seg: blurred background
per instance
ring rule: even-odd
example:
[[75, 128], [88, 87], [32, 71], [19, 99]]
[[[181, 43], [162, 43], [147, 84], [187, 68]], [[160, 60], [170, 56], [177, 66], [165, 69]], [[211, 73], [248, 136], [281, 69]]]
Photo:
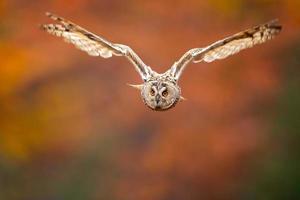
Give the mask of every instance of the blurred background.
[[[10, 0], [0, 0], [0, 199], [7, 200], [94, 200], [98, 199], [113, 200], [192, 200], [197, 199], [220, 200], [265, 200], [300, 199], [300, 66], [300, 1], [296, 0], [209, 0], [205, 1], [193, 0], [180, 1], [174, 0], [157, 1], [69, 0], [58, 1]], [[184, 97], [189, 99], [168, 112], [154, 112], [144, 106], [138, 91], [128, 87], [125, 83], [141, 83], [140, 77], [129, 62], [120, 56], [107, 59], [91, 57], [59, 39], [39, 30], [37, 25], [51, 21], [43, 15], [47, 10], [56, 13], [114, 42], [126, 44], [132, 47], [146, 63], [159, 72], [165, 71], [189, 48], [202, 47], [227, 36], [278, 17], [283, 27], [283, 32], [270, 42], [242, 52], [226, 59], [208, 64], [203, 63], [190, 65], [183, 75], [180, 82]]]

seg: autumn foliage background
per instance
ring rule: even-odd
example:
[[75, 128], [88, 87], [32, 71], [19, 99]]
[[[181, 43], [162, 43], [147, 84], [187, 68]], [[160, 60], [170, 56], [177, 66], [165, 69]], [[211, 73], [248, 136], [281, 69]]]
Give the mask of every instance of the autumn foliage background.
[[[62, 1], [0, 0], [0, 199], [7, 200], [63, 199], [82, 200], [96, 199], [115, 200], [187, 200], [206, 199], [211, 200], [300, 199], [300, 131], [300, 66], [300, 0], [234, 0], [230, 1], [214, 0], [158, 1], [66, 0]], [[203, 46], [249, 27], [277, 18], [284, 27], [283, 31], [275, 40], [240, 53], [227, 59], [209, 64], [191, 64], [184, 73], [180, 82], [186, 102], [181, 103], [168, 112], [153, 112], [144, 106], [137, 91], [128, 87], [125, 83], [141, 83], [140, 78], [128, 61], [120, 56], [109, 59], [91, 57], [58, 39], [39, 30], [37, 25], [51, 21], [43, 15], [47, 11], [57, 13], [112, 41], [129, 45], [140, 55], [145, 62], [161, 73], [165, 70], [188, 49]]]

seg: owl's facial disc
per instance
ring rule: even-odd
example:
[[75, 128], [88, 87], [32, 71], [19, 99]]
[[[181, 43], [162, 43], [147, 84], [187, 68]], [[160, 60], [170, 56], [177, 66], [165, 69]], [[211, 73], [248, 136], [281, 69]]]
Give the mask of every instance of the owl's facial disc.
[[146, 105], [150, 108], [154, 110], [161, 111], [167, 110], [175, 106], [178, 101], [180, 97], [180, 89], [178, 86], [171, 82], [166, 82], [152, 81], [144, 84], [143, 89], [142, 87], [141, 94], [143, 99]]

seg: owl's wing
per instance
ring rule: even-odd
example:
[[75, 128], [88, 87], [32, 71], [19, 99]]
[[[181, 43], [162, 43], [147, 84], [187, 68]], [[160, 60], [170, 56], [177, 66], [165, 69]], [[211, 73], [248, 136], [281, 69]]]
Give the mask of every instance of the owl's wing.
[[65, 41], [74, 44], [78, 48], [86, 52], [92, 56], [100, 56], [104, 58], [112, 57], [112, 55], [119, 56], [125, 56], [135, 67], [135, 68], [139, 73], [144, 81], [148, 79], [148, 78], [152, 72], [151, 68], [145, 64], [131, 48], [125, 45], [119, 44], [115, 44], [110, 42], [105, 39], [90, 32], [77, 25], [76, 24], [56, 15], [50, 13], [46, 13], [47, 16], [54, 20], [58, 22], [57, 24], [47, 24], [41, 25], [42, 29], [53, 35], [64, 38]]
[[282, 26], [277, 24], [277, 19], [269, 22], [255, 27], [238, 33], [222, 40], [216, 42], [204, 48], [198, 48], [192, 49], [187, 52], [171, 67], [170, 72], [175, 79], [178, 80], [183, 71], [187, 64], [191, 62], [197, 63], [203, 61], [208, 62], [208, 63], [218, 59], [223, 59], [231, 55], [235, 54], [244, 49], [253, 47], [254, 45], [263, 43], [275, 37], [281, 30]]

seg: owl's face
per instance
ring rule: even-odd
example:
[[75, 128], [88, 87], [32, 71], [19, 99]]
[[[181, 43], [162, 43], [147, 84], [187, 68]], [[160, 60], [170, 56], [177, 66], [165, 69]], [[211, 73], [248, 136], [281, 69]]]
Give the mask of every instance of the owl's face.
[[167, 81], [159, 82], [161, 81], [149, 81], [144, 84], [141, 90], [141, 94], [144, 101], [147, 106], [152, 109], [158, 111], [162, 111], [167, 110], [171, 108], [176, 105], [176, 104], [180, 98], [180, 88], [175, 84], [171, 82]]

